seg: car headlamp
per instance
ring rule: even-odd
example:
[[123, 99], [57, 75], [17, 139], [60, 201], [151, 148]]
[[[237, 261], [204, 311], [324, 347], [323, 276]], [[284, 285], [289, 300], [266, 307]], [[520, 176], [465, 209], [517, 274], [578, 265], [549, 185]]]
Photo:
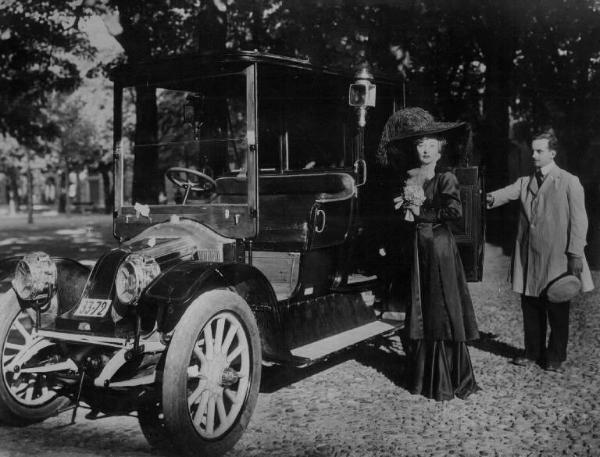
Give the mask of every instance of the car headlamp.
[[130, 254], [118, 268], [115, 281], [116, 291], [116, 295], [120, 302], [127, 305], [136, 303], [143, 291], [160, 273], [160, 267], [154, 258], [138, 254]]
[[29, 301], [37, 301], [44, 300], [49, 301], [56, 289], [57, 279], [57, 269], [55, 264], [48, 254], [41, 252], [36, 252], [25, 255], [17, 264], [13, 280], [12, 285], [16, 293], [22, 300]]

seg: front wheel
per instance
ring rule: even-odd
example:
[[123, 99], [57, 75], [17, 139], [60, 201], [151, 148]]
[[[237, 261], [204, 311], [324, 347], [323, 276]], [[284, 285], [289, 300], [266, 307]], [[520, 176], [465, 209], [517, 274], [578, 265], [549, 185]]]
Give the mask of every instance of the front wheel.
[[261, 348], [259, 332], [255, 318], [247, 303], [238, 295], [228, 290], [215, 290], [200, 295], [189, 307], [176, 327], [166, 357], [164, 369], [162, 400], [165, 424], [173, 437], [173, 441], [187, 456], [219, 456], [235, 445], [247, 426], [257, 401], [261, 375]]
[[150, 445], [159, 451], [168, 455], [173, 453], [174, 447], [171, 438], [165, 425], [164, 416], [159, 399], [153, 399], [142, 402], [138, 409], [138, 419], [142, 432]]
[[[33, 333], [34, 325], [34, 314], [32, 310], [22, 311], [12, 289], [0, 295], [0, 364], [1, 368], [0, 391], [0, 422], [12, 425], [25, 425], [42, 421], [58, 413], [59, 409], [68, 403], [68, 399], [57, 395], [55, 388], [50, 379], [43, 374], [31, 373], [22, 373], [13, 365], [13, 361], [36, 343], [36, 338]], [[31, 358], [32, 364], [38, 359], [41, 363], [52, 356], [53, 347], [49, 346]]]

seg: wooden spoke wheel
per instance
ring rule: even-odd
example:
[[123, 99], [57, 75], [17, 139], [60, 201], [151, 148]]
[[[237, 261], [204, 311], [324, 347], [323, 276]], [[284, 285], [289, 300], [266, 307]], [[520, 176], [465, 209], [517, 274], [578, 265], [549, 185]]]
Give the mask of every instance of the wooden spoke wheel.
[[182, 317], [176, 328], [168, 350], [164, 369], [162, 402], [166, 426], [176, 438], [172, 441], [187, 455], [221, 455], [235, 444], [245, 430], [257, 400], [261, 371], [261, 353], [259, 333], [254, 315], [244, 300], [235, 293], [225, 290], [214, 290], [206, 293], [197, 298]]
[[[23, 425], [41, 421], [56, 414], [60, 408], [68, 402], [67, 398], [58, 396], [56, 391], [51, 381], [45, 374], [21, 372], [19, 366], [14, 363], [19, 356], [32, 348], [38, 341], [37, 337], [33, 334], [35, 314], [32, 310], [22, 311], [14, 291], [10, 290], [0, 296], [0, 342], [0, 361], [2, 373], [0, 385], [0, 421], [15, 425]], [[52, 357], [53, 346], [43, 347], [30, 361], [41, 363]]]

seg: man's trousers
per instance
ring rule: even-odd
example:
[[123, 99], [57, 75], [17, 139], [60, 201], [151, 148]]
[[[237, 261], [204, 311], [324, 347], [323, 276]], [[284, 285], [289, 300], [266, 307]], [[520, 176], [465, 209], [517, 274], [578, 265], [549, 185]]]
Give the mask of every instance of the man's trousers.
[[[569, 328], [569, 316], [570, 302], [552, 303], [543, 297], [533, 297], [522, 295], [521, 305], [522, 305], [524, 329], [525, 357], [538, 361], [545, 361], [546, 363], [563, 362], [566, 358]], [[546, 346], [546, 339], [548, 323], [550, 328], [550, 335]]]

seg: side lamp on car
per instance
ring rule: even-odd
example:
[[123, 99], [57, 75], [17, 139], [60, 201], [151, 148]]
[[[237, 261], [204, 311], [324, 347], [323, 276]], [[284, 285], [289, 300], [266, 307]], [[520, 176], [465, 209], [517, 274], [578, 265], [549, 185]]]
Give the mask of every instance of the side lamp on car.
[[349, 105], [357, 109], [359, 117], [359, 127], [365, 127], [366, 123], [366, 112], [368, 107], [375, 107], [376, 103], [376, 86], [373, 82], [373, 75], [369, 70], [368, 66], [364, 65], [356, 72], [354, 84], [350, 84], [348, 101]]
[[364, 135], [367, 119], [367, 109], [376, 106], [376, 86], [373, 82], [374, 77], [367, 64], [361, 66], [355, 74], [355, 80], [351, 85], [350, 83], [348, 101], [349, 105], [356, 110], [358, 117], [358, 135], [357, 156], [354, 163], [354, 172], [356, 179], [356, 185], [361, 186], [365, 184], [367, 180], [367, 168], [364, 151]]
[[24, 256], [17, 264], [12, 282], [12, 286], [19, 298], [24, 301], [29, 302], [35, 302], [35, 305], [42, 307], [50, 302], [56, 290], [57, 280], [57, 269], [56, 265], [49, 255], [43, 252], [34, 252]]
[[139, 298], [144, 290], [161, 272], [160, 267], [154, 258], [138, 254], [130, 254], [118, 268], [115, 281], [116, 291], [116, 295], [120, 302], [126, 305], [136, 305]]

